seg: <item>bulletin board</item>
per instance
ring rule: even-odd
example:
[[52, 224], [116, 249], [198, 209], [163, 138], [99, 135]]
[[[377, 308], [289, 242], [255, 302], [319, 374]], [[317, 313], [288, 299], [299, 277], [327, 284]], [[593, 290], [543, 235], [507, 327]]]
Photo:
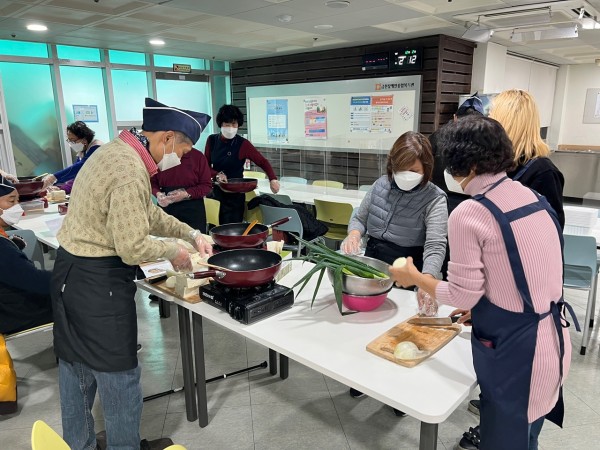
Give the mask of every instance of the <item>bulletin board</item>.
[[354, 149], [388, 150], [396, 139], [405, 131], [418, 131], [421, 95], [421, 76], [400, 76], [394, 77], [252, 87], [246, 88], [249, 139], [255, 146], [278, 147], [292, 147], [298, 149], [328, 149], [335, 150]]

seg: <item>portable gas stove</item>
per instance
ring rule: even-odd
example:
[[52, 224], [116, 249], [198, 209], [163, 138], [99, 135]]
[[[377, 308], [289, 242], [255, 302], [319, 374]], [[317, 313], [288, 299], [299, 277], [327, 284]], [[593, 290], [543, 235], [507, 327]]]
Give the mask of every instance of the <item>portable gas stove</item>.
[[207, 303], [227, 312], [234, 319], [245, 324], [250, 324], [291, 307], [294, 302], [294, 293], [286, 287], [279, 285], [273, 281], [265, 285], [249, 288], [233, 288], [211, 281], [210, 283], [200, 287], [200, 298]]

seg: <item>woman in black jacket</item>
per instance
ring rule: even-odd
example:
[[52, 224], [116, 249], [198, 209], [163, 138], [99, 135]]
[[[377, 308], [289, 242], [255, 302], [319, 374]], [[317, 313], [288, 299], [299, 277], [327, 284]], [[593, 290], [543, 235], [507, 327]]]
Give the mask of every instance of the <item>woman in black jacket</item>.
[[50, 294], [50, 280], [51, 272], [37, 269], [21, 250], [25, 245], [24, 241], [16, 237], [11, 238], [6, 234], [5, 229], [17, 223], [23, 211], [19, 204], [19, 195], [11, 182], [0, 176], [0, 333], [8, 334], [24, 330], [48, 323], [53, 321]]

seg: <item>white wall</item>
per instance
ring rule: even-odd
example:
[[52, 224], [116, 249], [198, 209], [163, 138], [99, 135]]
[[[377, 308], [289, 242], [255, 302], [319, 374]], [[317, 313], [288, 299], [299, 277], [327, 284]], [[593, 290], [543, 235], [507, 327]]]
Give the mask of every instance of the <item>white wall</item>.
[[583, 115], [587, 88], [600, 88], [600, 67], [593, 64], [574, 65], [562, 66], [559, 72], [557, 87], [555, 95], [552, 125], [552, 133], [548, 138], [550, 145], [587, 145], [600, 146], [600, 124], [583, 124]]

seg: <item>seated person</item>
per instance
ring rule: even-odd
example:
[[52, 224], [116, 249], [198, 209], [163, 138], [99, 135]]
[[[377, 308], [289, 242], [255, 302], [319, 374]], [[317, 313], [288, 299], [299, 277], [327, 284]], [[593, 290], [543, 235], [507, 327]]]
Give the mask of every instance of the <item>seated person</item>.
[[89, 158], [96, 149], [102, 145], [101, 141], [95, 138], [95, 132], [88, 127], [85, 122], [77, 121], [68, 126], [66, 130], [67, 136], [67, 143], [76, 155], [76, 162], [64, 169], [53, 174], [49, 174], [42, 179], [45, 189], [49, 188], [56, 183], [58, 188], [65, 190], [68, 195], [70, 193], [74, 179], [83, 165]]
[[12, 183], [4, 177], [0, 177], [0, 334], [10, 334], [52, 322], [53, 318], [50, 296], [50, 282], [51, 272], [37, 269], [21, 250], [25, 245], [24, 241], [18, 238], [10, 239], [4, 230], [18, 222], [23, 212], [19, 204], [19, 196]]

